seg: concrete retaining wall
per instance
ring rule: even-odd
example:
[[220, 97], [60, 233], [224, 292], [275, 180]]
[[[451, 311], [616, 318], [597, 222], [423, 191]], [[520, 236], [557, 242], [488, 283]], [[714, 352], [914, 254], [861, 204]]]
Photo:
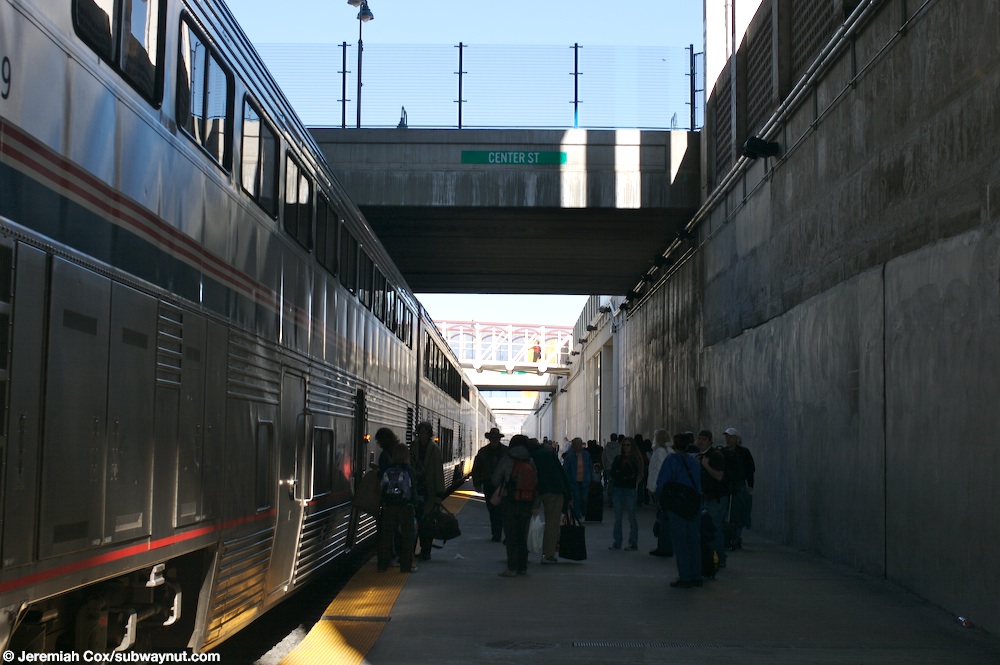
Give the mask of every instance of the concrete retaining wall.
[[1000, 422], [1000, 224], [996, 203], [1000, 168], [1000, 1], [915, 3], [889, 0], [812, 90], [805, 104], [781, 119], [778, 136], [784, 159], [754, 162], [697, 228], [699, 250], [632, 311], [624, 330], [622, 424], [629, 431], [737, 426], [758, 463], [753, 526], [794, 545], [891, 580], [995, 633], [1000, 631], [1000, 569], [990, 564], [1000, 558], [1000, 448], [995, 441]]

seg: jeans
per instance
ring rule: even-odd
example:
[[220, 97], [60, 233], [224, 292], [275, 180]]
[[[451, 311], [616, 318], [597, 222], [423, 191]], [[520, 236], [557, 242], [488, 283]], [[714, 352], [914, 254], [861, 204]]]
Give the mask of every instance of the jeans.
[[586, 483], [570, 480], [569, 483], [571, 491], [573, 504], [572, 511], [575, 518], [582, 523], [584, 519], [586, 512], [589, 493], [589, 487]]
[[701, 513], [690, 519], [685, 519], [674, 513], [668, 511], [668, 518], [669, 530], [678, 572], [679, 579], [683, 581], [700, 581], [702, 577], [701, 552]]
[[705, 507], [710, 516], [715, 527], [715, 533], [712, 542], [712, 546], [719, 558], [719, 566], [723, 568], [726, 564], [725, 534], [723, 525], [729, 508], [729, 496], [716, 499], [706, 499]]
[[636, 514], [637, 495], [635, 488], [623, 488], [615, 487], [612, 492], [615, 518], [613, 530], [613, 545], [621, 548], [623, 536], [623, 511], [627, 511], [630, 525], [629, 542], [629, 547], [637, 547], [638, 537], [638, 525]]

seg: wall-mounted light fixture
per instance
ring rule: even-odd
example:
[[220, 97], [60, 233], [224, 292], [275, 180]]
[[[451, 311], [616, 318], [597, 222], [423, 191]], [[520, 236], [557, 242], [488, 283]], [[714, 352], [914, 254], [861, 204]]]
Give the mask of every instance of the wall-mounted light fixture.
[[599, 312], [604, 313], [609, 313], [613, 310], [612, 309], [610, 305], [601, 305], [599, 308]]
[[559, 391], [559, 392], [564, 394], [567, 393], [567, 389], [563, 388], [562, 387]]
[[582, 345], [587, 343], [587, 339], [585, 338], [580, 338], [576, 341], [578, 341], [578, 343]]
[[675, 234], [676, 238], [681, 241], [686, 241], [693, 240], [695, 236], [691, 233], [685, 229], [679, 229]]
[[750, 159], [756, 159], [760, 157], [772, 157], [778, 155], [780, 148], [778, 142], [768, 141], [755, 136], [751, 136], [743, 143], [741, 151], [742, 155]]
[[597, 327], [591, 324], [589, 324], [586, 326], [586, 330], [589, 331], [596, 331], [597, 329]]
[[575, 350], [573, 351], [572, 351], [570, 355], [575, 356], [580, 355], [580, 352]]

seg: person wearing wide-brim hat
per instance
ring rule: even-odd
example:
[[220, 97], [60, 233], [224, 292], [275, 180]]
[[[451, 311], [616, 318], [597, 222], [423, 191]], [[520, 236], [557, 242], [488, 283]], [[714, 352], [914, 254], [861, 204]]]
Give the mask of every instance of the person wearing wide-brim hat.
[[484, 494], [490, 519], [492, 539], [495, 543], [501, 541], [503, 536], [502, 519], [499, 506], [493, 505], [489, 500], [496, 488], [492, 481], [492, 477], [498, 462], [507, 455], [508, 448], [501, 443], [503, 436], [497, 427], [492, 427], [484, 437], [490, 442], [478, 452], [474, 461], [471, 477], [476, 491]]

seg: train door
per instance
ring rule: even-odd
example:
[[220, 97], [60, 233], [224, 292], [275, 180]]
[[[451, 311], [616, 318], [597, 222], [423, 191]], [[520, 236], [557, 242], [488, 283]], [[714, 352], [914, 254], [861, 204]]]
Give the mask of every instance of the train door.
[[[359, 389], [356, 394], [355, 405], [355, 416], [352, 430], [351, 457], [353, 461], [351, 469], [353, 492], [356, 493], [360, 480], [374, 460], [370, 452], [370, 441], [366, 438], [367, 424], [367, 407], [365, 390]], [[348, 542], [350, 546], [354, 546], [360, 538], [364, 538], [366, 529], [359, 529], [361, 520], [371, 519], [367, 513], [360, 512], [355, 509], [356, 513], [355, 519], [351, 520], [351, 530], [348, 536]]]
[[[16, 257], [13, 246], [1, 245], [3, 292], [3, 334], [11, 329], [10, 354], [4, 347], [3, 368], [7, 370], [9, 360], [9, 376], [5, 384], [4, 396], [9, 400], [8, 408], [0, 410], [0, 421], [5, 421], [0, 429], [4, 435], [3, 448], [5, 467], [3, 517], [2, 568], [21, 565], [32, 561], [37, 534], [38, 445], [41, 430], [42, 376], [45, 316], [46, 273], [47, 263], [45, 253], [23, 244], [16, 244]], [[12, 289], [9, 281], [13, 273]]]
[[103, 535], [105, 469], [107, 448], [107, 400], [111, 282], [104, 277], [59, 258], [52, 258], [49, 310], [48, 360], [45, 382], [44, 439], [41, 457], [40, 520], [39, 556], [43, 558], [81, 550], [99, 545]]
[[157, 300], [119, 283], [112, 286], [108, 402], [108, 445], [106, 467], [106, 508], [104, 534], [104, 542], [118, 542], [150, 534], [152, 457], [154, 446], [154, 390], [155, 384]]
[[278, 448], [278, 487], [275, 503], [277, 512], [273, 547], [266, 588], [269, 593], [286, 590], [292, 575], [301, 529], [303, 510], [297, 495], [308, 488], [300, 487], [301, 481], [300, 465], [305, 462], [300, 458], [305, 454], [309, 425], [306, 415], [305, 402], [305, 379], [303, 375], [292, 371], [285, 371], [282, 382]]

